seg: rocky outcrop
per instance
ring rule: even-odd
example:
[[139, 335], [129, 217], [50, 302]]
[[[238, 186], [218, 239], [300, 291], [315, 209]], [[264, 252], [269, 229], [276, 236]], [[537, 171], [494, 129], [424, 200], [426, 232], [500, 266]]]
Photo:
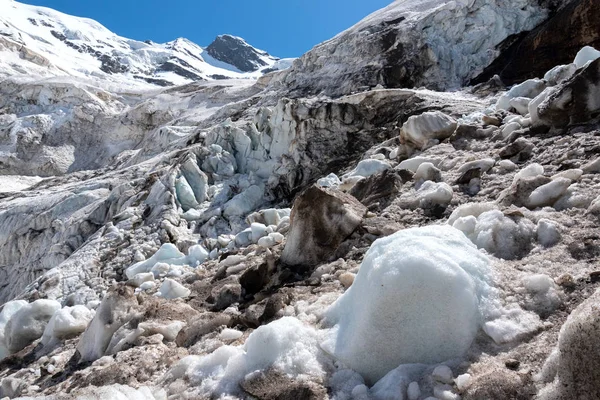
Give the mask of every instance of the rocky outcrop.
[[570, 63], [581, 48], [587, 45], [598, 48], [600, 47], [600, 27], [598, 23], [600, 19], [600, 11], [595, 0], [576, 0], [567, 2], [560, 11], [549, 20], [530, 32], [523, 34], [516, 38], [510, 37], [504, 44], [508, 46], [492, 64], [480, 75], [471, 82], [475, 84], [486, 81], [497, 73], [505, 84], [517, 83], [529, 78], [540, 77], [547, 71], [557, 65]]
[[313, 265], [321, 261], [327, 260], [336, 250], [343, 240], [349, 236], [360, 224], [367, 209], [353, 197], [340, 191], [312, 186], [305, 191], [295, 200], [290, 219], [291, 223], [289, 235], [281, 259], [287, 265]]
[[271, 56], [266, 52], [257, 49], [251, 46], [241, 38], [230, 35], [219, 35], [206, 49], [207, 53], [214, 58], [232, 66], [243, 72], [253, 72], [269, 65], [268, 61], [279, 60]]

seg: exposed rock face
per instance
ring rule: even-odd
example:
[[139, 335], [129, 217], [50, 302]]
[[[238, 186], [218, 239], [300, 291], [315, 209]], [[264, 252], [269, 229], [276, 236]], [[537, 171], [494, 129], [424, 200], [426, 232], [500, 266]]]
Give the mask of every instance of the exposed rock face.
[[320, 261], [324, 261], [333, 254], [342, 241], [346, 238], [359, 226], [367, 209], [353, 197], [337, 190], [312, 186], [300, 195], [296, 200], [292, 209], [290, 233], [281, 260], [288, 265], [313, 265]]
[[[477, 75], [497, 56], [499, 52], [479, 52], [480, 48], [492, 49], [509, 36], [532, 29], [545, 19], [546, 10], [530, 1], [520, 0], [507, 3], [492, 1], [480, 1], [460, 2], [433, 0], [413, 0], [409, 1], [396, 1], [387, 7], [373, 14], [350, 29], [319, 45], [297, 60], [289, 71], [285, 73], [280, 82], [290, 89], [295, 96], [322, 94], [338, 96], [366, 87], [374, 87], [379, 84], [389, 88], [425, 86], [432, 89], [441, 90], [459, 86]], [[484, 39], [478, 33], [483, 30], [490, 32]]]
[[279, 59], [271, 56], [266, 52], [258, 50], [247, 43], [241, 38], [229, 35], [219, 35], [206, 49], [209, 55], [218, 60], [231, 65], [243, 72], [251, 72], [260, 69], [269, 65], [268, 61]]
[[576, 0], [563, 2], [568, 4], [549, 20], [530, 32], [510, 41], [513, 43], [479, 76], [472, 83], [484, 82], [491, 78], [494, 74], [498, 74], [504, 83], [510, 84], [522, 81], [536, 76], [541, 77], [544, 73], [557, 65], [570, 63], [581, 48], [587, 45], [600, 48], [600, 27], [597, 22], [600, 18], [600, 10], [595, 0]]

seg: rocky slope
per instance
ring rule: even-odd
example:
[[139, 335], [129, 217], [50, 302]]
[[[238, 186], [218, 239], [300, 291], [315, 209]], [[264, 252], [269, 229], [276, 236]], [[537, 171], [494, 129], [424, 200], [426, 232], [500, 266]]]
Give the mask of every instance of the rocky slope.
[[[269, 73], [257, 79], [203, 80], [169, 88], [128, 86], [117, 90], [109, 78], [101, 84], [86, 72], [45, 70], [8, 71], [0, 87], [1, 194], [0, 198], [0, 397], [48, 399], [195, 399], [199, 398], [318, 399], [596, 399], [600, 391], [597, 378], [598, 296], [600, 241], [600, 144], [599, 125], [600, 52], [576, 35], [577, 52], [536, 77], [509, 88], [496, 76], [476, 86], [462, 86], [487, 68], [510, 58], [503, 44], [515, 34], [534, 35], [553, 21], [568, 21], [583, 2], [480, 1], [397, 1], [296, 60], [289, 70]], [[232, 38], [244, 51], [227, 53], [215, 46], [215, 58], [260, 72], [265, 55]]]

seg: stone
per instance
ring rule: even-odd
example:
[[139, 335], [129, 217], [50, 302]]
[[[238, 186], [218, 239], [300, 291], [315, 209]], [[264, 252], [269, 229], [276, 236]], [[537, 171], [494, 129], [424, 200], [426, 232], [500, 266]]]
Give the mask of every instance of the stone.
[[349, 194], [353, 196], [367, 207], [378, 204], [380, 208], [385, 208], [399, 192], [403, 184], [403, 180], [397, 172], [393, 170], [386, 170], [382, 172], [371, 176], [356, 183], [350, 191]]
[[259, 400], [284, 400], [288, 399], [305, 400], [324, 400], [328, 398], [326, 389], [322, 386], [306, 381], [295, 380], [276, 370], [272, 369], [265, 372], [251, 375], [241, 383], [242, 389], [249, 395]]
[[281, 259], [287, 265], [314, 265], [321, 261], [324, 261], [333, 254], [340, 244], [346, 238], [360, 225], [367, 210], [359, 201], [350, 195], [330, 188], [311, 186], [300, 195], [294, 202], [291, 215], [291, 225], [287, 240]]
[[[571, 399], [592, 400], [600, 397], [600, 360], [597, 356], [597, 349], [599, 345], [600, 331], [600, 317], [598, 310], [600, 303], [600, 290], [596, 292], [582, 303], [571, 313], [562, 327], [559, 335], [556, 371], [557, 380], [539, 395], [542, 400], [562, 400]], [[556, 361], [549, 359], [547, 363]]]

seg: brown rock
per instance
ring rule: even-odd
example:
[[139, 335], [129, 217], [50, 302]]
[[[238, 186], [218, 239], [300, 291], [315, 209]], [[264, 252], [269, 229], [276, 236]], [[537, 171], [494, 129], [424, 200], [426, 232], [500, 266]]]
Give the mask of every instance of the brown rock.
[[350, 195], [335, 189], [312, 186], [306, 190], [295, 200], [290, 218], [291, 222], [290, 231], [281, 259], [286, 265], [314, 265], [329, 258], [343, 241], [359, 226], [367, 210], [357, 199]]
[[324, 387], [308, 381], [297, 381], [278, 371], [272, 369], [260, 374], [240, 383], [240, 385], [244, 391], [254, 398], [261, 400], [286, 400], [290, 399], [299, 400], [323, 400], [328, 398], [326, 389]]

